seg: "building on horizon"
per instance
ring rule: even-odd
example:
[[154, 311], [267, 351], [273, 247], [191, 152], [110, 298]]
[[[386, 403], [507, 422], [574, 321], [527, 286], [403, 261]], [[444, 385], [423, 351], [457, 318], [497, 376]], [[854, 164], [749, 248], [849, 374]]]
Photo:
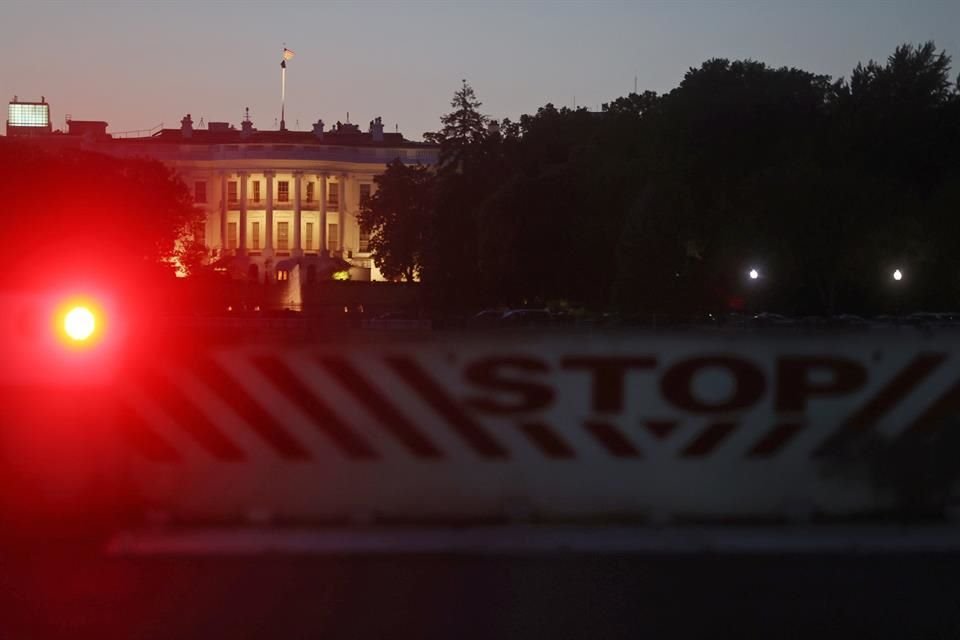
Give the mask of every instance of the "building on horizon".
[[400, 133], [386, 133], [380, 117], [370, 122], [367, 132], [355, 124], [338, 122], [328, 130], [320, 119], [307, 131], [275, 130], [259, 131], [247, 114], [239, 128], [225, 122], [209, 122], [205, 128], [195, 128], [190, 114], [181, 119], [181, 126], [132, 135], [107, 133], [107, 122], [67, 119], [67, 132], [50, 132], [47, 105], [48, 141], [118, 157], [154, 159], [170, 167], [185, 182], [195, 201], [206, 213], [205, 225], [195, 231], [211, 252], [211, 260], [239, 277], [265, 282], [287, 279], [294, 267], [299, 266], [300, 278], [309, 283], [327, 259], [342, 258], [350, 265], [350, 278], [356, 280], [384, 280], [373, 262], [368, 236], [361, 231], [357, 219], [362, 199], [375, 191], [374, 179], [396, 158], [407, 164], [436, 165], [439, 151], [437, 145], [406, 140]]

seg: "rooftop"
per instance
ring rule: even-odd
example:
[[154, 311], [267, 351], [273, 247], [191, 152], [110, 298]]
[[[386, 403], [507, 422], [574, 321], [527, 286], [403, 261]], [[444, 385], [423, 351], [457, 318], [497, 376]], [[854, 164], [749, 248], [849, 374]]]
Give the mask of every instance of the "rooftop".
[[[388, 147], [433, 148], [435, 144], [406, 140], [401, 133], [386, 133], [380, 117], [372, 120], [367, 131], [363, 131], [355, 124], [338, 122], [328, 131], [321, 119], [308, 131], [294, 131], [286, 129], [268, 130], [257, 130], [248, 116], [238, 128], [228, 122], [208, 122], [206, 128], [194, 128], [191, 115], [187, 114], [181, 121], [181, 128], [163, 128], [150, 134], [130, 136], [123, 135], [113, 136], [112, 140], [120, 143], [198, 145], [248, 144], [337, 145], [356, 147]], [[106, 123], [99, 121], [75, 121], [69, 121], [69, 135], [86, 134], [95, 123], [105, 129]]]

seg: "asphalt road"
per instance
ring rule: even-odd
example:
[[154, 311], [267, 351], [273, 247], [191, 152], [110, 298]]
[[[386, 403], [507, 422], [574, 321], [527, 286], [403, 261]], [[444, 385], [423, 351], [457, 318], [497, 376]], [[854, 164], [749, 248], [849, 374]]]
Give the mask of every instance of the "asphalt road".
[[678, 556], [545, 554], [523, 556], [414, 555], [166, 557], [106, 557], [89, 548], [52, 548], [4, 553], [0, 562], [0, 639], [74, 638], [668, 638], [764, 637], [769, 638], [960, 638], [960, 554], [743, 556], [687, 555]]

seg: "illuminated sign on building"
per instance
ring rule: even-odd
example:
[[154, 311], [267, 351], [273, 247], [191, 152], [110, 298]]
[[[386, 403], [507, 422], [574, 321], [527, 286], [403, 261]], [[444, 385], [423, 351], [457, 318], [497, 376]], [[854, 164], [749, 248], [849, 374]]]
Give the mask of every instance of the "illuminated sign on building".
[[49, 104], [19, 103], [10, 103], [8, 107], [8, 123], [13, 126], [30, 127], [46, 127], [50, 126], [49, 110]]
[[44, 101], [38, 102], [21, 102], [16, 99], [8, 104], [7, 131], [8, 135], [28, 134], [32, 133], [49, 132], [51, 128], [49, 104]]

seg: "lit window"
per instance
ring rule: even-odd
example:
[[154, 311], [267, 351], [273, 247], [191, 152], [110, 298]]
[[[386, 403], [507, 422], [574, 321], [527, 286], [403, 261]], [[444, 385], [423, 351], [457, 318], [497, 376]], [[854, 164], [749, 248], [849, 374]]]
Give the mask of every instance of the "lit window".
[[236, 203], [238, 200], [238, 185], [237, 181], [229, 181], [227, 187], [228, 185], [228, 202], [232, 203]]
[[361, 226], [359, 234], [359, 244], [358, 251], [362, 253], [366, 253], [370, 251], [369, 246], [370, 234], [367, 230], [366, 232]]
[[306, 200], [308, 203], [312, 203], [314, 199], [314, 182], [308, 182], [306, 186]]
[[314, 251], [314, 244], [313, 240], [314, 232], [314, 222], [305, 222], [305, 251]]
[[339, 251], [339, 229], [338, 224], [332, 223], [328, 225], [328, 235], [327, 245], [332, 253]]
[[336, 209], [339, 207], [339, 183], [330, 183], [328, 186], [328, 191], [327, 206]]
[[229, 222], [227, 228], [227, 246], [228, 250], [235, 251], [238, 247], [238, 223], [234, 222]]
[[283, 202], [289, 202], [289, 181], [278, 181], [278, 201]]
[[283, 221], [277, 223], [277, 249], [280, 250], [285, 251], [289, 250], [289, 222]]
[[195, 203], [207, 203], [206, 182], [200, 181], [196, 181], [194, 187], [194, 199]]
[[251, 249], [255, 251], [260, 250], [260, 221], [255, 221], [251, 223], [252, 228], [251, 239]]
[[260, 182], [261, 181], [257, 180], [252, 182], [253, 192], [253, 198], [254, 202], [259, 202], [261, 198], [261, 191]]

